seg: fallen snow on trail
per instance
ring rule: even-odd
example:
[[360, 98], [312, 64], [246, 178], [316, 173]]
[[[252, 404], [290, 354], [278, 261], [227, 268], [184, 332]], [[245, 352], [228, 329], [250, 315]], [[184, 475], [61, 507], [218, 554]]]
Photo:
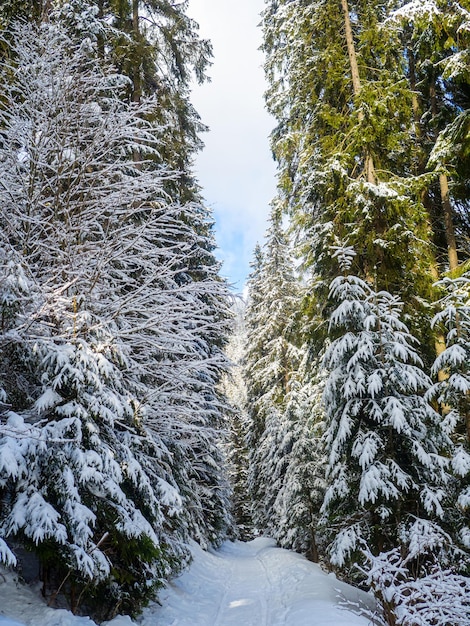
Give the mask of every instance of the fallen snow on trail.
[[[364, 616], [364, 609], [374, 610], [375, 602], [369, 595], [339, 581], [332, 575], [325, 574], [319, 567], [298, 554], [275, 547], [275, 542], [265, 538], [258, 538], [248, 543], [236, 542], [227, 542], [217, 552], [205, 553], [195, 546], [193, 564], [189, 570], [171, 584], [166, 592], [161, 595], [162, 607], [150, 607], [146, 610], [140, 623], [144, 626], [233, 626], [371, 626], [371, 620]], [[346, 600], [363, 615], [359, 615], [343, 608]]]
[[[204, 552], [195, 543], [192, 548], [194, 559], [191, 567], [159, 594], [161, 605], [154, 604], [145, 609], [141, 617], [135, 622], [128, 617], [116, 617], [105, 626], [251, 626], [371, 626], [371, 619], [365, 615], [374, 611], [375, 603], [369, 595], [341, 582], [298, 554], [278, 548], [271, 539], [258, 538], [248, 543], [226, 542], [218, 551]], [[47, 608], [31, 590], [24, 588], [17, 589], [10, 578], [4, 583], [0, 582], [0, 626], [93, 626], [94, 622], [86, 618], [77, 617], [66, 611]]]

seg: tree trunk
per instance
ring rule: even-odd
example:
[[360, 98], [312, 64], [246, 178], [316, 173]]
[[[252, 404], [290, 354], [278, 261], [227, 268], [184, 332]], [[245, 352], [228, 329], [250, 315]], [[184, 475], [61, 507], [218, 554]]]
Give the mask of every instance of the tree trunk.
[[[413, 120], [414, 132], [417, 138], [422, 138], [420, 107], [416, 91], [416, 86], [417, 82], [416, 77], [416, 64], [414, 52], [411, 48], [407, 47], [406, 52], [409, 64], [409, 80], [412, 97], [412, 102]], [[421, 154], [418, 161], [419, 173], [421, 173], [424, 168], [424, 163]]]
[[344, 17], [345, 33], [349, 60], [350, 64], [354, 95], [357, 96], [361, 90], [361, 85], [353, 36], [351, 25], [347, 0], [341, 0]]
[[[440, 355], [446, 348], [445, 336], [440, 332], [435, 336], [434, 343], [436, 357]], [[437, 266], [437, 263], [434, 263], [431, 268], [433, 279], [437, 282], [439, 279], [439, 274]], [[448, 376], [443, 370], [439, 370], [438, 375], [438, 381], [442, 382], [448, 378]], [[444, 413], [448, 412], [449, 408], [444, 406], [446, 405], [441, 405], [441, 411]]]
[[41, 22], [45, 23], [49, 21], [49, 15], [52, 8], [52, 0], [44, 0], [44, 2], [38, 4], [38, 14]]
[[[105, 44], [104, 39], [102, 34], [100, 33], [97, 38], [97, 43], [98, 53], [101, 59], [105, 59]], [[98, 0], [97, 6], [98, 8], [98, 17], [101, 21], [104, 17], [104, 0]]]
[[467, 439], [467, 443], [470, 447], [470, 411], [466, 410], [468, 411], [465, 414], [465, 420]]
[[[341, 0], [342, 10], [343, 10], [345, 34], [353, 87], [353, 92], [354, 96], [358, 96], [361, 90], [361, 84], [358, 65], [349, 13], [349, 9], [347, 0]], [[374, 184], [378, 183], [372, 155], [367, 152], [366, 151], [364, 169], [367, 182]], [[358, 115], [359, 122], [362, 122], [364, 118], [363, 112], [359, 110]]]
[[457, 268], [459, 263], [458, 258], [456, 238], [452, 215], [452, 208], [450, 200], [449, 191], [448, 179], [446, 174], [442, 173], [439, 176], [439, 182], [442, 206], [444, 214], [444, 220], [446, 237], [448, 254], [449, 268], [451, 271]]
[[[141, 64], [139, 59], [133, 70], [133, 89], [132, 100], [137, 103], [140, 103], [141, 97], [141, 75], [140, 77]], [[139, 45], [140, 41], [139, 8], [139, 0], [132, 0], [132, 13], [133, 35], [134, 40], [137, 46]]]
[[[439, 182], [441, 201], [444, 217], [444, 224], [448, 255], [449, 269], [454, 271], [458, 266], [458, 257], [455, 231], [452, 214], [452, 208], [450, 200], [448, 178], [444, 172], [439, 175]], [[438, 115], [435, 83], [434, 79], [430, 86], [431, 110], [433, 119]]]
[[[132, 78], [133, 84], [132, 101], [138, 104], [141, 102], [142, 89], [141, 76], [141, 64], [139, 52], [137, 52], [135, 65], [134, 65]], [[139, 0], [132, 0], [132, 23], [133, 37], [137, 49], [140, 43], [139, 5]], [[140, 151], [134, 149], [133, 158], [136, 168], [140, 170], [141, 168], [141, 156]]]

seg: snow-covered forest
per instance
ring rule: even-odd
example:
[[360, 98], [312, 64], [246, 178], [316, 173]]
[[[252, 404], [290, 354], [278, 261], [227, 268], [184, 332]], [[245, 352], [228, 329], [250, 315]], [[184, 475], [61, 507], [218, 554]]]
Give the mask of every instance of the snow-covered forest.
[[0, 6], [0, 562], [4, 568], [18, 571], [26, 584], [40, 579], [45, 602], [100, 621], [122, 614], [134, 616], [189, 564], [195, 541], [204, 549], [218, 547], [227, 538], [269, 537], [377, 598], [383, 615], [376, 622], [390, 626], [469, 626], [470, 614], [470, 5], [469, 0], [266, 0], [261, 22], [267, 82], [266, 106], [276, 122], [270, 140], [279, 178], [266, 237], [254, 251], [246, 303], [232, 297], [216, 260], [212, 217], [193, 171], [204, 125], [191, 103], [191, 80], [204, 81], [212, 50], [188, 15], [187, 0], [6, 0]]
[[182, 6], [171, 3], [99, 3], [76, 0], [64, 3], [9, 3], [2, 11], [0, 190], [1, 217], [1, 376], [2, 428], [0, 444], [1, 533], [0, 552], [3, 562], [14, 566], [25, 550], [34, 552], [47, 600], [65, 593], [73, 610], [90, 612], [101, 618], [138, 611], [165, 579], [176, 574], [188, 560], [187, 540], [192, 536], [204, 546], [220, 542], [231, 525], [227, 489], [218, 434], [227, 406], [216, 387], [228, 361], [221, 351], [228, 326], [228, 290], [218, 275], [210, 214], [203, 204], [191, 170], [192, 155], [198, 147], [200, 122], [187, 97], [191, 74], [202, 77], [211, 47], [197, 35]]
[[270, 140], [278, 168], [278, 194], [272, 204], [271, 223], [264, 246], [255, 252], [246, 314], [247, 338], [245, 370], [248, 404], [248, 483], [253, 503], [253, 521], [284, 546], [303, 552], [347, 580], [371, 590], [382, 602], [388, 625], [470, 624], [469, 572], [470, 304], [470, 6], [468, 2], [427, 1], [268, 0], [262, 18], [268, 82], [266, 104], [277, 123]]

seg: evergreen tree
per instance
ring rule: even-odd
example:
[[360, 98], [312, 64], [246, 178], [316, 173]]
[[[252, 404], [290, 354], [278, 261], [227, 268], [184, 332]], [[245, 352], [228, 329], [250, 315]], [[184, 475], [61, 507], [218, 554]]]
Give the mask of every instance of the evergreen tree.
[[[199, 187], [192, 172], [192, 164], [195, 152], [203, 146], [199, 134], [206, 129], [190, 101], [190, 85], [194, 76], [199, 83], [204, 81], [212, 52], [210, 43], [198, 37], [198, 24], [187, 16], [188, 1], [177, 3], [166, 0], [42, 0], [37, 2], [9, 0], [0, 7], [0, 27], [6, 26], [17, 18], [38, 21], [58, 20], [67, 26], [70, 35], [77, 43], [87, 38], [97, 42], [97, 54], [115, 66], [120, 73], [129, 79], [121, 95], [128, 101], [138, 103], [143, 97], [158, 94], [161, 106], [150, 113], [156, 128], [160, 128], [160, 150], [151, 157], [158, 164], [163, 164], [180, 173], [177, 185], [170, 179], [165, 182], [174, 200], [178, 199], [182, 202], [200, 201]], [[139, 154], [135, 153], [135, 160], [141, 160]]]
[[387, 37], [387, 29], [397, 29], [407, 63], [406, 74], [413, 96], [414, 134], [421, 151], [416, 164], [418, 173], [432, 172], [424, 196], [424, 202], [429, 212], [440, 266], [455, 269], [462, 258], [468, 256], [468, 161], [470, 157], [468, 141], [469, 115], [469, 73], [468, 36], [469, 30], [468, 3], [435, 0], [426, 3], [416, 2], [397, 3], [398, 7], [386, 22], [384, 33]]
[[197, 32], [199, 26], [186, 15], [188, 1], [176, 3], [166, 0], [129, 0], [125, 2], [114, 0], [103, 0], [98, 3], [102, 19], [110, 21], [119, 35], [113, 38], [111, 54], [112, 60], [121, 72], [131, 79], [128, 94], [130, 100], [137, 102], [144, 96], [157, 93], [161, 104], [160, 110], [154, 112], [155, 118], [164, 130], [160, 151], [161, 161], [180, 173], [178, 184], [173, 186], [168, 180], [171, 196], [184, 202], [200, 199], [198, 186], [191, 169], [194, 153], [202, 147], [199, 135], [205, 128], [190, 101], [190, 84], [194, 76], [198, 82], [203, 82], [212, 52], [210, 43], [200, 38]]
[[[265, 102], [278, 123], [270, 139], [279, 170], [278, 184], [281, 209], [290, 216], [307, 297], [297, 300], [297, 311], [303, 313], [302, 336], [308, 353], [316, 356], [327, 348], [324, 364], [329, 373], [324, 394], [328, 464], [320, 530], [312, 524], [321, 550], [326, 538], [330, 562], [345, 572], [354, 562], [369, 559], [369, 584], [376, 584], [373, 571], [381, 559], [389, 565], [401, 549], [400, 574], [406, 583], [400, 593], [413, 597], [442, 575], [431, 570], [440, 561], [452, 574], [463, 565], [452, 538], [458, 530], [465, 545], [466, 523], [467, 450], [453, 447], [452, 438], [465, 438], [466, 353], [461, 344], [454, 349], [455, 333], [450, 332], [446, 351], [444, 318], [459, 320], [449, 299], [430, 334], [430, 323], [442, 285], [433, 285], [449, 267], [451, 279], [463, 274], [468, 245], [468, 3], [434, 0], [430, 2], [267, 0], [262, 21], [268, 85]], [[323, 415], [315, 400], [322, 374], [311, 369], [288, 402], [286, 436], [277, 439], [289, 442], [275, 513], [283, 519], [282, 542], [307, 540], [306, 497], [298, 487], [297, 473], [308, 467], [305, 484], [317, 500], [322, 476], [308, 465], [309, 456], [321, 465], [322, 448], [313, 444], [306, 456], [308, 438], [299, 433], [310, 430], [311, 441], [317, 440]], [[294, 416], [303, 414], [302, 387], [317, 418], [296, 421]], [[424, 366], [433, 362], [435, 352], [439, 355], [433, 368], [440, 381], [432, 387]], [[343, 277], [330, 250], [335, 249], [349, 262]], [[412, 622], [399, 621], [398, 603], [390, 607], [390, 624]], [[416, 550], [418, 530], [426, 531], [429, 543]], [[443, 416], [430, 406], [433, 397], [441, 404]], [[388, 581], [380, 589], [386, 602]], [[357, 252], [349, 257], [343, 243]], [[461, 483], [450, 476], [451, 464]], [[325, 321], [330, 320], [328, 338]]]
[[[0, 511], [1, 534], [32, 546], [44, 567], [46, 593], [67, 592], [75, 609], [84, 598], [89, 606], [97, 594], [107, 593], [100, 617], [112, 615], [116, 608], [133, 614], [153, 593], [155, 585], [178, 569], [186, 557], [185, 541], [189, 533], [205, 542], [220, 540], [228, 524], [227, 491], [215, 427], [224, 406], [215, 388], [226, 363], [220, 349], [226, 326], [225, 286], [217, 276], [217, 265], [211, 255], [210, 223], [201, 205], [171, 203], [165, 185], [179, 175], [164, 167], [150, 167], [152, 154], [158, 155], [160, 128], [150, 121], [157, 105], [154, 99], [131, 105], [121, 97], [127, 81], [98, 62], [91, 39], [76, 45], [57, 20], [37, 26], [19, 26], [14, 29], [12, 61], [3, 63], [5, 105], [1, 109], [2, 142], [0, 152], [2, 228], [2, 325], [1, 346], [2, 371], [13, 362], [13, 372], [22, 370], [24, 383], [19, 388], [12, 374], [1, 378], [2, 413], [0, 453], [2, 507]], [[201, 278], [193, 280], [191, 267], [201, 267]], [[2, 539], [2, 553], [8, 562], [12, 559]]]
[[311, 2], [298, 1], [268, 3], [263, 19], [269, 88], [266, 95], [267, 106], [279, 123], [272, 134], [273, 153], [279, 164], [279, 189], [286, 209], [291, 214], [301, 257], [309, 276], [312, 314], [328, 319], [329, 311], [325, 309], [329, 283], [338, 271], [331, 259], [330, 248], [347, 240], [357, 251], [354, 271], [362, 278], [404, 298], [406, 313], [414, 331], [427, 343], [426, 322], [430, 315], [428, 302], [433, 299], [432, 282], [436, 276], [429, 216], [422, 199], [424, 180], [416, 176], [411, 166], [416, 156], [415, 142], [411, 141], [413, 95], [404, 77], [406, 56], [398, 53], [399, 43], [396, 37], [384, 37], [379, 27], [388, 15], [384, 2]]
[[[158, 197], [161, 186], [156, 178], [134, 176], [128, 169], [128, 148], [134, 141], [148, 141], [152, 136], [135, 113], [116, 96], [112, 81], [94, 63], [86, 46], [75, 47], [60, 28], [47, 24], [38, 28], [23, 26], [15, 28], [15, 62], [3, 65], [7, 105], [1, 110], [2, 140], [1, 154], [3, 243], [10, 265], [19, 257], [36, 292], [28, 307], [16, 312], [15, 326], [6, 329], [7, 356], [16, 344], [30, 373], [27, 391], [19, 397], [11, 379], [4, 385], [6, 409], [6, 424], [2, 439], [2, 491], [6, 504], [2, 513], [2, 534], [19, 538], [36, 550], [42, 565], [45, 594], [54, 594], [61, 588], [71, 596], [72, 608], [82, 594], [90, 602], [96, 586], [108, 589], [108, 611], [119, 605], [131, 613], [153, 592], [146, 579], [170, 574], [175, 553], [165, 546], [161, 498], [177, 509], [179, 494], [161, 478], [160, 486], [151, 482], [139, 461], [141, 438], [148, 436], [138, 425], [135, 400], [126, 388], [122, 371], [128, 356], [119, 336], [118, 304], [116, 300], [119, 254], [142, 235], [140, 225], [133, 222], [138, 198]], [[12, 454], [16, 459], [14, 466], [7, 463]]]
[[325, 491], [325, 475], [326, 461], [322, 437], [324, 430], [324, 409], [322, 401], [322, 393], [324, 385], [324, 375], [317, 360], [310, 364], [307, 350], [286, 399], [286, 427], [291, 439], [290, 451], [281, 488], [277, 494], [274, 506], [275, 514], [274, 518], [278, 520], [277, 526], [274, 530], [274, 536], [282, 547], [290, 548], [302, 553], [315, 562], [319, 560], [322, 541], [318, 531], [319, 514]]
[[469, 508], [470, 504], [470, 456], [469, 452], [470, 440], [470, 309], [469, 304], [470, 278], [467, 272], [459, 278], [443, 278], [442, 285], [446, 292], [441, 302], [442, 309], [433, 320], [434, 325], [442, 325], [446, 333], [446, 349], [436, 358], [432, 372], [436, 378], [439, 372], [446, 374], [428, 390], [429, 398], [437, 401], [443, 409], [443, 426], [456, 444], [452, 457], [451, 464], [454, 473], [458, 480], [456, 487], [455, 498], [457, 505], [452, 525], [458, 532], [461, 541], [467, 550], [470, 548]]
[[[330, 296], [339, 303], [330, 320], [330, 331], [334, 338], [325, 355], [325, 365], [330, 372], [324, 394], [327, 427], [326, 442], [329, 457], [327, 473], [328, 484], [323, 507], [330, 543], [329, 553], [332, 564], [344, 569], [364, 540], [375, 555], [397, 545], [397, 528], [411, 516], [440, 520], [444, 517], [446, 490], [451, 481], [447, 471], [448, 461], [439, 454], [452, 446], [442, 429], [440, 417], [422, 397], [430, 385], [430, 381], [421, 368], [422, 364], [413, 344], [414, 340], [401, 320], [402, 304], [387, 292], [376, 292], [364, 281], [353, 275], [339, 276], [332, 282]], [[343, 265], [350, 266], [350, 249], [339, 249], [334, 256], [341, 256]]]
[[285, 472], [287, 456], [290, 450], [290, 435], [286, 428], [284, 412], [286, 395], [299, 362], [299, 350], [295, 344], [295, 317], [297, 302], [298, 285], [293, 273], [289, 244], [282, 230], [279, 213], [274, 206], [272, 221], [264, 251], [264, 258], [257, 250], [257, 262], [261, 262], [250, 277], [249, 291], [253, 299], [248, 301], [246, 314], [247, 334], [247, 351], [245, 357], [245, 371], [248, 392], [247, 397], [251, 424], [249, 437], [250, 459], [249, 481], [254, 505], [254, 522], [260, 528], [275, 528], [277, 523], [273, 516], [273, 505]]
[[226, 348], [226, 353], [232, 364], [231, 369], [224, 378], [222, 388], [231, 405], [231, 409], [227, 415], [228, 427], [228, 456], [231, 483], [233, 487], [233, 510], [238, 534], [242, 540], [252, 536], [252, 522], [250, 497], [248, 489], [248, 462], [249, 453], [247, 443], [249, 432], [249, 417], [246, 410], [247, 404], [247, 390], [245, 381], [243, 377], [243, 360], [246, 349], [246, 331], [244, 318], [245, 312], [245, 302], [237, 296], [233, 301], [232, 308], [233, 313], [232, 332]]

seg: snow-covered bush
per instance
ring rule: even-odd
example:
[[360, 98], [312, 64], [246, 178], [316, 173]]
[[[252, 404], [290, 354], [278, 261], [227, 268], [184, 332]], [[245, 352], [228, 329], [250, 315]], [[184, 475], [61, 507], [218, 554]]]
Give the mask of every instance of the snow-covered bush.
[[383, 606], [386, 622], [391, 626], [442, 626], [446, 625], [459, 626], [467, 626], [470, 622], [470, 579], [453, 570], [449, 563], [449, 553], [452, 548], [452, 540], [436, 524], [422, 519], [415, 519], [411, 524], [401, 527], [400, 538], [400, 546], [376, 556], [369, 550], [365, 549], [367, 583]]

